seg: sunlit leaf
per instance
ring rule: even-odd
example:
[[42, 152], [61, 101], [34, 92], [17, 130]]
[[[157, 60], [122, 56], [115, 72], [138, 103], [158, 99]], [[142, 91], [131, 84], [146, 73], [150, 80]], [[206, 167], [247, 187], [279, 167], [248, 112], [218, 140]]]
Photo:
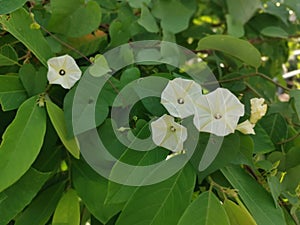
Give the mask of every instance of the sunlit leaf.
[[261, 63], [261, 56], [259, 51], [251, 44], [247, 41], [240, 39], [227, 35], [211, 35], [209, 36], [204, 38], [199, 41], [197, 50], [202, 50], [211, 49], [220, 51], [229, 54], [254, 67], [259, 67]]
[[37, 106], [36, 101], [36, 97], [32, 97], [23, 103], [20, 107], [15, 118], [6, 130], [3, 136], [3, 140], [0, 147], [0, 192], [18, 180], [30, 167], [36, 158], [42, 146], [46, 128], [46, 116], [45, 109]]
[[79, 147], [75, 138], [68, 138], [67, 133], [66, 125], [63, 110], [59, 108], [59, 107], [49, 100], [46, 104], [47, 111], [49, 115], [51, 121], [60, 139], [66, 148], [75, 158], [79, 158], [80, 153], [79, 148]]

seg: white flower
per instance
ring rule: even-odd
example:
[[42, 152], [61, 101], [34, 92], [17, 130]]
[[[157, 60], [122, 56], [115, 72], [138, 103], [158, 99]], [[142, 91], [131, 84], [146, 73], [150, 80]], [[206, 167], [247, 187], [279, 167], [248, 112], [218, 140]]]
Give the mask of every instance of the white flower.
[[151, 123], [152, 140], [157, 146], [161, 146], [174, 152], [177, 152], [183, 150], [183, 144], [186, 139], [187, 139], [187, 129], [183, 126], [175, 122], [173, 117], [166, 114]]
[[259, 120], [266, 114], [267, 108], [267, 104], [264, 104], [265, 99], [263, 98], [253, 98], [250, 100], [251, 106], [251, 112], [250, 121], [252, 124], [256, 124], [258, 120]]
[[47, 61], [48, 66], [48, 70], [47, 77], [50, 84], [60, 84], [63, 88], [68, 89], [70, 89], [80, 78], [82, 73], [80, 69], [73, 58], [72, 57], [68, 55], [64, 55], [64, 56], [55, 57], [51, 58]]
[[244, 105], [239, 101], [237, 97], [228, 90], [223, 88], [217, 88], [216, 90], [210, 93], [199, 98], [195, 101], [196, 107], [195, 114], [193, 122], [196, 127], [199, 131], [209, 132], [218, 136], [225, 136], [231, 133], [236, 129], [239, 118], [244, 115]]
[[236, 130], [237, 130], [243, 133], [244, 134], [255, 134], [255, 132], [253, 128], [254, 128], [255, 124], [250, 123], [250, 121], [248, 120], [245, 121], [237, 125]]
[[167, 86], [163, 91], [161, 97], [161, 102], [171, 115], [175, 117], [184, 118], [194, 114], [194, 100], [202, 96], [202, 89], [200, 85], [194, 81], [180, 78], [176, 78], [176, 79], [169, 81]]

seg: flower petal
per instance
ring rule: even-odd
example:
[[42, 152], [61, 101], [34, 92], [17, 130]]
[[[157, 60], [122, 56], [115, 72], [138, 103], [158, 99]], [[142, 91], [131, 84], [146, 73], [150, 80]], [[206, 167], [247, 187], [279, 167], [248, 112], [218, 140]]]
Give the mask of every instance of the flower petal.
[[151, 123], [152, 140], [156, 145], [161, 146], [174, 152], [180, 151], [183, 150], [183, 144], [184, 142], [187, 138], [187, 129], [181, 125], [175, 122], [173, 117], [168, 115], [165, 115], [152, 122]]
[[[71, 56], [67, 55], [62, 56], [50, 58], [47, 62], [48, 66], [48, 70], [47, 77], [50, 84], [60, 84], [63, 88], [70, 89], [80, 78], [82, 73], [80, 69], [77, 65], [75, 61]], [[65, 74], [61, 74], [62, 71]]]
[[244, 134], [255, 134], [255, 133], [254, 129], [253, 129], [255, 125], [249, 122], [251, 121], [247, 120], [239, 124], [238, 125], [236, 129], [237, 130]]
[[190, 80], [179, 78], [170, 81], [166, 87], [163, 91], [161, 97], [161, 102], [171, 115], [177, 117], [181, 118], [185, 118], [194, 114], [194, 100], [203, 95], [202, 94], [202, 90], [201, 86], [192, 80]]

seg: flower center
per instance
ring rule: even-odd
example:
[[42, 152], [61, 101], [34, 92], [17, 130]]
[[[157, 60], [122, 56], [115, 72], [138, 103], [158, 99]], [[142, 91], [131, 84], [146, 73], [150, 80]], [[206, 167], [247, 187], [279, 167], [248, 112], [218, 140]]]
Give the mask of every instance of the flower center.
[[170, 126], [170, 128], [171, 132], [175, 132], [176, 130], [177, 129], [173, 126]]
[[184, 99], [180, 98], [178, 100], [177, 98], [177, 103], [180, 104], [184, 104]]
[[60, 69], [59, 71], [59, 75], [63, 76], [64, 74], [65, 76], [66, 72], [64, 69]]
[[214, 116], [215, 119], [221, 119], [222, 117], [223, 116], [219, 113], [215, 113]]

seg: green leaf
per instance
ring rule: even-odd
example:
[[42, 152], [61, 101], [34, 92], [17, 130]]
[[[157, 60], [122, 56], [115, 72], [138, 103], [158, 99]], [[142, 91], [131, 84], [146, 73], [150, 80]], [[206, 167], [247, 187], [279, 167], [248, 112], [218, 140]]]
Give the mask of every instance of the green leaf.
[[259, 122], [264, 129], [270, 137], [274, 144], [276, 145], [277, 143], [286, 139], [288, 134], [288, 129], [287, 124], [284, 118], [279, 114], [272, 114], [262, 118]]
[[69, 189], [62, 197], [59, 202], [55, 210], [52, 222], [52, 225], [79, 225], [80, 223], [80, 208], [79, 201], [78, 197], [76, 193], [73, 189]]
[[248, 135], [246, 135], [240, 134], [240, 149], [236, 157], [232, 163], [237, 164], [245, 164], [251, 166], [253, 166], [253, 154], [254, 144], [250, 136]]
[[21, 215], [17, 217], [15, 225], [33, 225], [31, 224], [40, 225], [45, 225], [52, 215], [63, 193], [65, 182], [61, 182], [59, 183], [54, 185], [48, 188], [42, 192], [38, 194], [38, 195], [25, 210], [21, 214]]
[[0, 15], [5, 14], [7, 14], [14, 11], [19, 8], [20, 8], [24, 5], [27, 0], [0, 0], [0, 4], [1, 6], [0, 11]]
[[37, 72], [32, 64], [31, 64], [24, 64], [19, 71], [19, 76], [22, 82], [22, 83], [26, 90], [29, 96], [31, 96], [39, 94], [45, 91], [47, 84], [48, 80], [47, 79], [47, 70], [43, 67], [39, 68]]
[[75, 138], [69, 139], [67, 137], [67, 132], [63, 109], [62, 111], [59, 107], [49, 100], [46, 103], [46, 105], [47, 111], [51, 121], [59, 137], [62, 142], [67, 150], [76, 158], [78, 159], [80, 155], [80, 150]]
[[0, 16], [0, 22], [3, 26], [5, 30], [12, 34], [12, 35], [26, 46], [40, 61], [43, 65], [47, 67], [47, 60], [54, 56], [50, 49], [50, 48], [46, 40], [43, 36], [40, 30], [32, 29], [30, 27], [32, 20], [28, 12], [22, 8], [12, 13], [8, 16]]
[[[28, 205], [41, 188], [49, 176], [49, 173], [42, 173], [32, 168], [30, 168], [18, 181], [4, 191], [0, 193], [0, 210], [1, 214], [0, 221], [0, 225], [5, 225], [19, 213], [27, 205]], [[16, 167], [18, 162], [15, 162]]]
[[239, 195], [254, 218], [258, 225], [264, 225], [268, 224], [273, 225], [286, 225], [284, 218], [283, 212], [281, 208], [276, 208], [273, 201], [272, 196], [259, 184], [252, 178], [247, 174], [245, 172], [240, 166], [231, 166], [225, 168], [221, 170], [224, 175], [234, 188], [238, 190]]
[[178, 225], [221, 225], [219, 224], [226, 225], [230, 225], [230, 223], [226, 213], [225, 210], [221, 204], [219, 199], [214, 195], [212, 191], [207, 191], [205, 192], [200, 194], [199, 197], [190, 204], [180, 219]]
[[170, 178], [160, 183], [148, 186], [139, 187], [132, 197], [127, 203], [120, 216], [117, 221], [116, 225], [124, 225], [133, 224], [146, 225], [177, 224], [177, 223], [185, 209], [189, 205], [193, 191], [195, 182], [195, 173], [188, 164], [186, 167], [182, 169], [176, 174]]
[[230, 221], [230, 225], [257, 225], [257, 224], [253, 218], [247, 210], [243, 207], [239, 205], [228, 199], [225, 199], [223, 205], [225, 209]]
[[270, 189], [274, 202], [274, 204], [277, 206], [275, 207], [280, 207], [278, 201], [278, 199], [281, 193], [281, 184], [278, 178], [279, 177], [273, 176], [269, 176], [267, 179], [269, 187], [270, 187]]
[[161, 19], [161, 26], [163, 29], [173, 33], [177, 33], [182, 31], [188, 28], [190, 18], [194, 13], [196, 8], [196, 1], [192, 0], [187, 2], [187, 1], [183, 3], [183, 2], [176, 0], [171, 0], [167, 1], [163, 0], [154, 0], [153, 3], [152, 13], [156, 18]]
[[101, 22], [101, 9], [99, 5], [94, 1], [90, 1], [86, 2], [81, 0], [63, 0], [65, 1], [57, 0], [51, 0], [51, 7], [52, 15], [48, 25], [48, 29], [53, 32], [60, 33], [70, 37], [80, 37], [87, 34], [91, 33], [97, 29]]
[[264, 35], [269, 37], [284, 38], [288, 38], [288, 33], [280, 27], [274, 26], [269, 26], [264, 28], [259, 32]]
[[256, 135], [251, 135], [251, 137], [254, 143], [254, 153], [262, 153], [262, 154], [270, 152], [276, 149], [269, 135], [268, 134], [260, 124], [259, 123], [254, 127]]
[[[198, 176], [200, 180], [204, 178], [208, 175], [217, 170], [225, 166], [235, 159], [240, 149], [240, 141], [238, 133], [229, 135], [223, 138], [211, 135], [207, 133], [201, 133], [199, 137], [199, 142], [191, 161], [194, 167], [198, 170], [201, 162], [201, 169]], [[207, 165], [205, 169], [202, 169], [206, 165]]]
[[149, 32], [157, 33], [159, 30], [159, 28], [157, 24], [155, 19], [149, 10], [147, 6], [143, 5], [142, 4], [141, 12], [141, 16], [138, 20], [138, 23], [142, 26]]
[[6, 111], [16, 109], [27, 99], [27, 95], [25, 90], [18, 76], [8, 75], [1, 75], [0, 78], [0, 101], [3, 111]]
[[251, 44], [247, 41], [243, 40], [227, 35], [211, 35], [209, 36], [204, 38], [199, 41], [198, 45], [197, 50], [202, 50], [211, 49], [221, 51], [225, 53], [229, 54], [239, 59], [247, 64], [257, 68], [261, 65], [261, 55], [259, 51]]
[[232, 17], [234, 21], [237, 21], [243, 25], [248, 21], [261, 6], [261, 2], [258, 0], [250, 0], [252, 1], [244, 0], [237, 0], [239, 1], [233, 0], [226, 0], [230, 16]]
[[3, 136], [3, 140], [0, 147], [0, 192], [14, 183], [28, 170], [36, 158], [42, 146], [46, 128], [46, 116], [45, 109], [37, 106], [36, 101], [36, 97], [32, 97], [23, 103], [20, 107], [15, 118], [6, 130]]
[[[95, 125], [98, 126], [103, 123], [107, 116], [109, 111], [109, 109], [106, 101], [109, 95], [104, 94], [105, 97], [99, 97], [95, 99], [91, 97], [89, 92], [82, 92], [82, 95], [77, 95], [77, 102], [81, 102], [82, 106], [78, 111], [74, 112], [73, 107], [74, 96], [77, 89], [74, 86], [67, 94], [64, 99], [64, 114], [67, 132], [67, 137], [71, 138], [74, 136], [73, 125], [73, 121], [76, 121], [77, 125], [76, 134], [84, 132], [91, 129], [95, 127]], [[91, 118], [87, 115], [93, 112], [93, 107], [95, 107], [97, 113], [92, 115], [95, 117], [95, 121], [91, 120]], [[112, 89], [110, 93], [107, 94], [112, 94]], [[91, 83], [90, 85], [96, 85]], [[93, 89], [96, 90], [98, 89]]]
[[5, 45], [1, 47], [0, 52], [0, 66], [7, 66], [17, 64], [18, 66], [18, 56], [15, 50], [9, 45]]
[[145, 4], [148, 5], [150, 4], [151, 0], [128, 0], [129, 5], [133, 8], [140, 8], [144, 6]]
[[99, 54], [98, 53], [95, 57], [93, 65], [89, 68], [89, 71], [92, 76], [96, 77], [100, 77], [105, 75], [111, 71], [110, 67], [109, 67], [105, 57], [103, 55]]
[[290, 96], [295, 99], [294, 104], [295, 110], [297, 114], [299, 121], [300, 119], [300, 90], [291, 90], [290, 92]]
[[[84, 36], [76, 38], [73, 38], [69, 37], [64, 41], [69, 45], [70, 45], [81, 53], [81, 55], [76, 52], [72, 49], [59, 45], [59, 49], [56, 50], [61, 54], [68, 54], [74, 58], [77, 59], [82, 58], [82, 54], [87, 56], [92, 55], [97, 52], [101, 49], [107, 44], [107, 34], [101, 30], [97, 30], [92, 33], [93, 34], [88, 34]], [[53, 46], [57, 45], [58, 42], [54, 39], [55, 40], [52, 39]]]
[[74, 187], [78, 194], [81, 199], [91, 213], [100, 221], [105, 224], [116, 214], [121, 210], [122, 205], [118, 204], [106, 204], [104, 203], [107, 192], [108, 186], [108, 180], [102, 177], [98, 174], [87, 164], [82, 161], [74, 161], [72, 165], [72, 172]]

